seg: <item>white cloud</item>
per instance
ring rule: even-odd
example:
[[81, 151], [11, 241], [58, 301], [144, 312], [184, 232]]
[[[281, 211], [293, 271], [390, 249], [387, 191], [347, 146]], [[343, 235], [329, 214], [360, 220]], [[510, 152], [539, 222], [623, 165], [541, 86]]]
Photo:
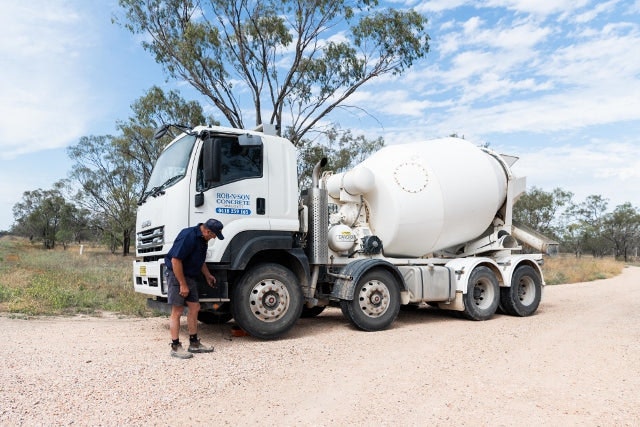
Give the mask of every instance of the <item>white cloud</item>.
[[0, 40], [0, 54], [4, 61], [0, 83], [0, 156], [6, 159], [24, 153], [62, 146], [81, 134], [89, 109], [86, 100], [87, 83], [79, 60], [91, 39], [89, 29], [85, 27], [81, 15], [66, 1], [44, 1], [40, 0], [28, 2], [10, 0], [4, 2], [0, 20], [3, 36]]
[[467, 0], [431, 0], [429, 1], [424, 1], [414, 5], [413, 2], [409, 2], [414, 9], [420, 13], [438, 12], [442, 12], [448, 10], [454, 9], [470, 2]]
[[593, 20], [599, 15], [603, 13], [610, 12], [615, 6], [618, 2], [618, 0], [610, 0], [610, 1], [602, 3], [597, 4], [591, 9], [581, 13], [577, 15], [574, 19], [575, 22], [580, 23], [586, 23]]
[[580, 202], [590, 195], [600, 195], [610, 200], [609, 210], [628, 201], [638, 208], [639, 202], [635, 189], [640, 179], [640, 159], [637, 155], [637, 145], [632, 142], [618, 142], [599, 138], [586, 144], [582, 141], [576, 141], [572, 144], [564, 144], [556, 147], [552, 146], [534, 150], [524, 150], [520, 147], [514, 149], [519, 151], [520, 159], [514, 167], [514, 171], [518, 174], [527, 176], [528, 188], [534, 186], [549, 191], [558, 187], [574, 193], [574, 201]]
[[[411, 105], [416, 127], [432, 129], [436, 135], [447, 134], [454, 130], [469, 135], [489, 135], [493, 133], [530, 132], [540, 133], [568, 131], [602, 125], [640, 120], [640, 36], [640, 27], [635, 21], [617, 16], [607, 22], [598, 21], [572, 25], [552, 19], [546, 20], [531, 15], [502, 13], [494, 22], [488, 13], [473, 16], [453, 25], [448, 17], [442, 26], [433, 30], [432, 54], [427, 59], [432, 65], [412, 69], [398, 81], [405, 87], [411, 87], [412, 91], [394, 92], [386, 83], [384, 89], [388, 96], [378, 98], [368, 105], [380, 112], [395, 111], [402, 115], [406, 111], [400, 105]], [[487, 3], [495, 7], [501, 6], [520, 11], [530, 11], [537, 7], [550, 13], [563, 13], [572, 8], [585, 10], [586, 2], [558, 2], [495, 1]], [[612, 13], [615, 1], [589, 8], [597, 15]], [[392, 97], [395, 92], [400, 97], [396, 103]], [[411, 103], [411, 97], [419, 101]]]
[[502, 7], [520, 13], [525, 13], [543, 16], [559, 13], [566, 15], [570, 14], [588, 4], [589, 0], [488, 0], [484, 2], [484, 7]]

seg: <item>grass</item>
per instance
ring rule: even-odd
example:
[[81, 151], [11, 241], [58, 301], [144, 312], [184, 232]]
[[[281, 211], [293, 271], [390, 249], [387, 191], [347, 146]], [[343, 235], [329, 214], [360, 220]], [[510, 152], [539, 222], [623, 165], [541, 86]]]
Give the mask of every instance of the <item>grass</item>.
[[[146, 296], [134, 292], [131, 278], [132, 258], [112, 254], [102, 247], [90, 247], [85, 245], [83, 255], [79, 253], [79, 246], [71, 246], [67, 249], [44, 250], [38, 245], [33, 245], [24, 239], [10, 236], [0, 237], [0, 312], [23, 316], [42, 315], [68, 315], [81, 314], [98, 315], [104, 311], [113, 312], [126, 316], [147, 316], [155, 314], [146, 308]], [[624, 263], [608, 258], [596, 259], [589, 257], [576, 258], [567, 254], [554, 258], [545, 258], [543, 269], [547, 285], [583, 282], [613, 277], [621, 273]]]
[[9, 236], [0, 238], [0, 312], [27, 315], [64, 315], [83, 314], [98, 315], [104, 311], [113, 312], [128, 316], [147, 316], [153, 314], [146, 308], [146, 297], [134, 292], [131, 278], [132, 258], [112, 254], [101, 247], [85, 247], [81, 256], [79, 246], [70, 246], [66, 249], [44, 250], [38, 245], [31, 245], [27, 240]]
[[552, 258], [545, 257], [545, 262], [542, 268], [546, 284], [552, 285], [585, 282], [610, 278], [620, 274], [625, 266], [623, 262], [614, 260], [612, 257], [602, 258], [594, 258], [590, 256], [583, 256], [579, 258], [569, 254], [565, 254]]

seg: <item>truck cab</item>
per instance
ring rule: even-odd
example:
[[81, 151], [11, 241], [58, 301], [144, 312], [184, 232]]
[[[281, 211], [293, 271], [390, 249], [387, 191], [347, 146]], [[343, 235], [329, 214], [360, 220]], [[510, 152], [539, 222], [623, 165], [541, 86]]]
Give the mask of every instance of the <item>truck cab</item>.
[[133, 278], [135, 291], [152, 296], [151, 305], [158, 308], [166, 302], [167, 291], [164, 276], [164, 258], [181, 229], [205, 222], [209, 218], [216, 218], [224, 224], [225, 240], [210, 240], [206, 261], [219, 284], [214, 288], [204, 285], [199, 289], [203, 308], [203, 320], [207, 318], [207, 309], [215, 306], [229, 308], [229, 275], [236, 275], [246, 266], [247, 254], [256, 253], [274, 244], [286, 251], [293, 247], [293, 234], [299, 231], [296, 150], [288, 140], [267, 133], [228, 128], [199, 126], [180, 135], [169, 144], [158, 159], [139, 203], [136, 224], [136, 259], [133, 264]]

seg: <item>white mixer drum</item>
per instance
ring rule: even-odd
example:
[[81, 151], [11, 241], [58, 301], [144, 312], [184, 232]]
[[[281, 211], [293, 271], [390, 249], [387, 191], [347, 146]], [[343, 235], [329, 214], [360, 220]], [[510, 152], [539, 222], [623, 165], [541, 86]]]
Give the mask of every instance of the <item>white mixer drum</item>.
[[490, 225], [506, 198], [507, 186], [507, 175], [499, 161], [473, 144], [459, 138], [445, 138], [421, 142], [386, 146], [358, 165], [367, 167], [375, 176], [375, 185], [364, 197], [370, 211], [370, 225], [373, 232], [382, 240], [385, 256], [416, 257], [463, 243], [481, 235]]

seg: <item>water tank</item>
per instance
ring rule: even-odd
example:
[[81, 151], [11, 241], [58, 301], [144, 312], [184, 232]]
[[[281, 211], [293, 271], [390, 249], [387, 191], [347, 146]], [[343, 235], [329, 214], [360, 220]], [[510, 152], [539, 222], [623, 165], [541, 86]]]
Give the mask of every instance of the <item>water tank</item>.
[[385, 256], [406, 257], [416, 257], [463, 243], [478, 237], [491, 225], [496, 213], [505, 201], [507, 192], [507, 174], [498, 159], [470, 142], [457, 138], [444, 138], [422, 142], [392, 145], [383, 148], [357, 166], [369, 169], [375, 177], [375, 185], [368, 185], [367, 192], [363, 195], [370, 213], [369, 222], [372, 232], [381, 239]]

